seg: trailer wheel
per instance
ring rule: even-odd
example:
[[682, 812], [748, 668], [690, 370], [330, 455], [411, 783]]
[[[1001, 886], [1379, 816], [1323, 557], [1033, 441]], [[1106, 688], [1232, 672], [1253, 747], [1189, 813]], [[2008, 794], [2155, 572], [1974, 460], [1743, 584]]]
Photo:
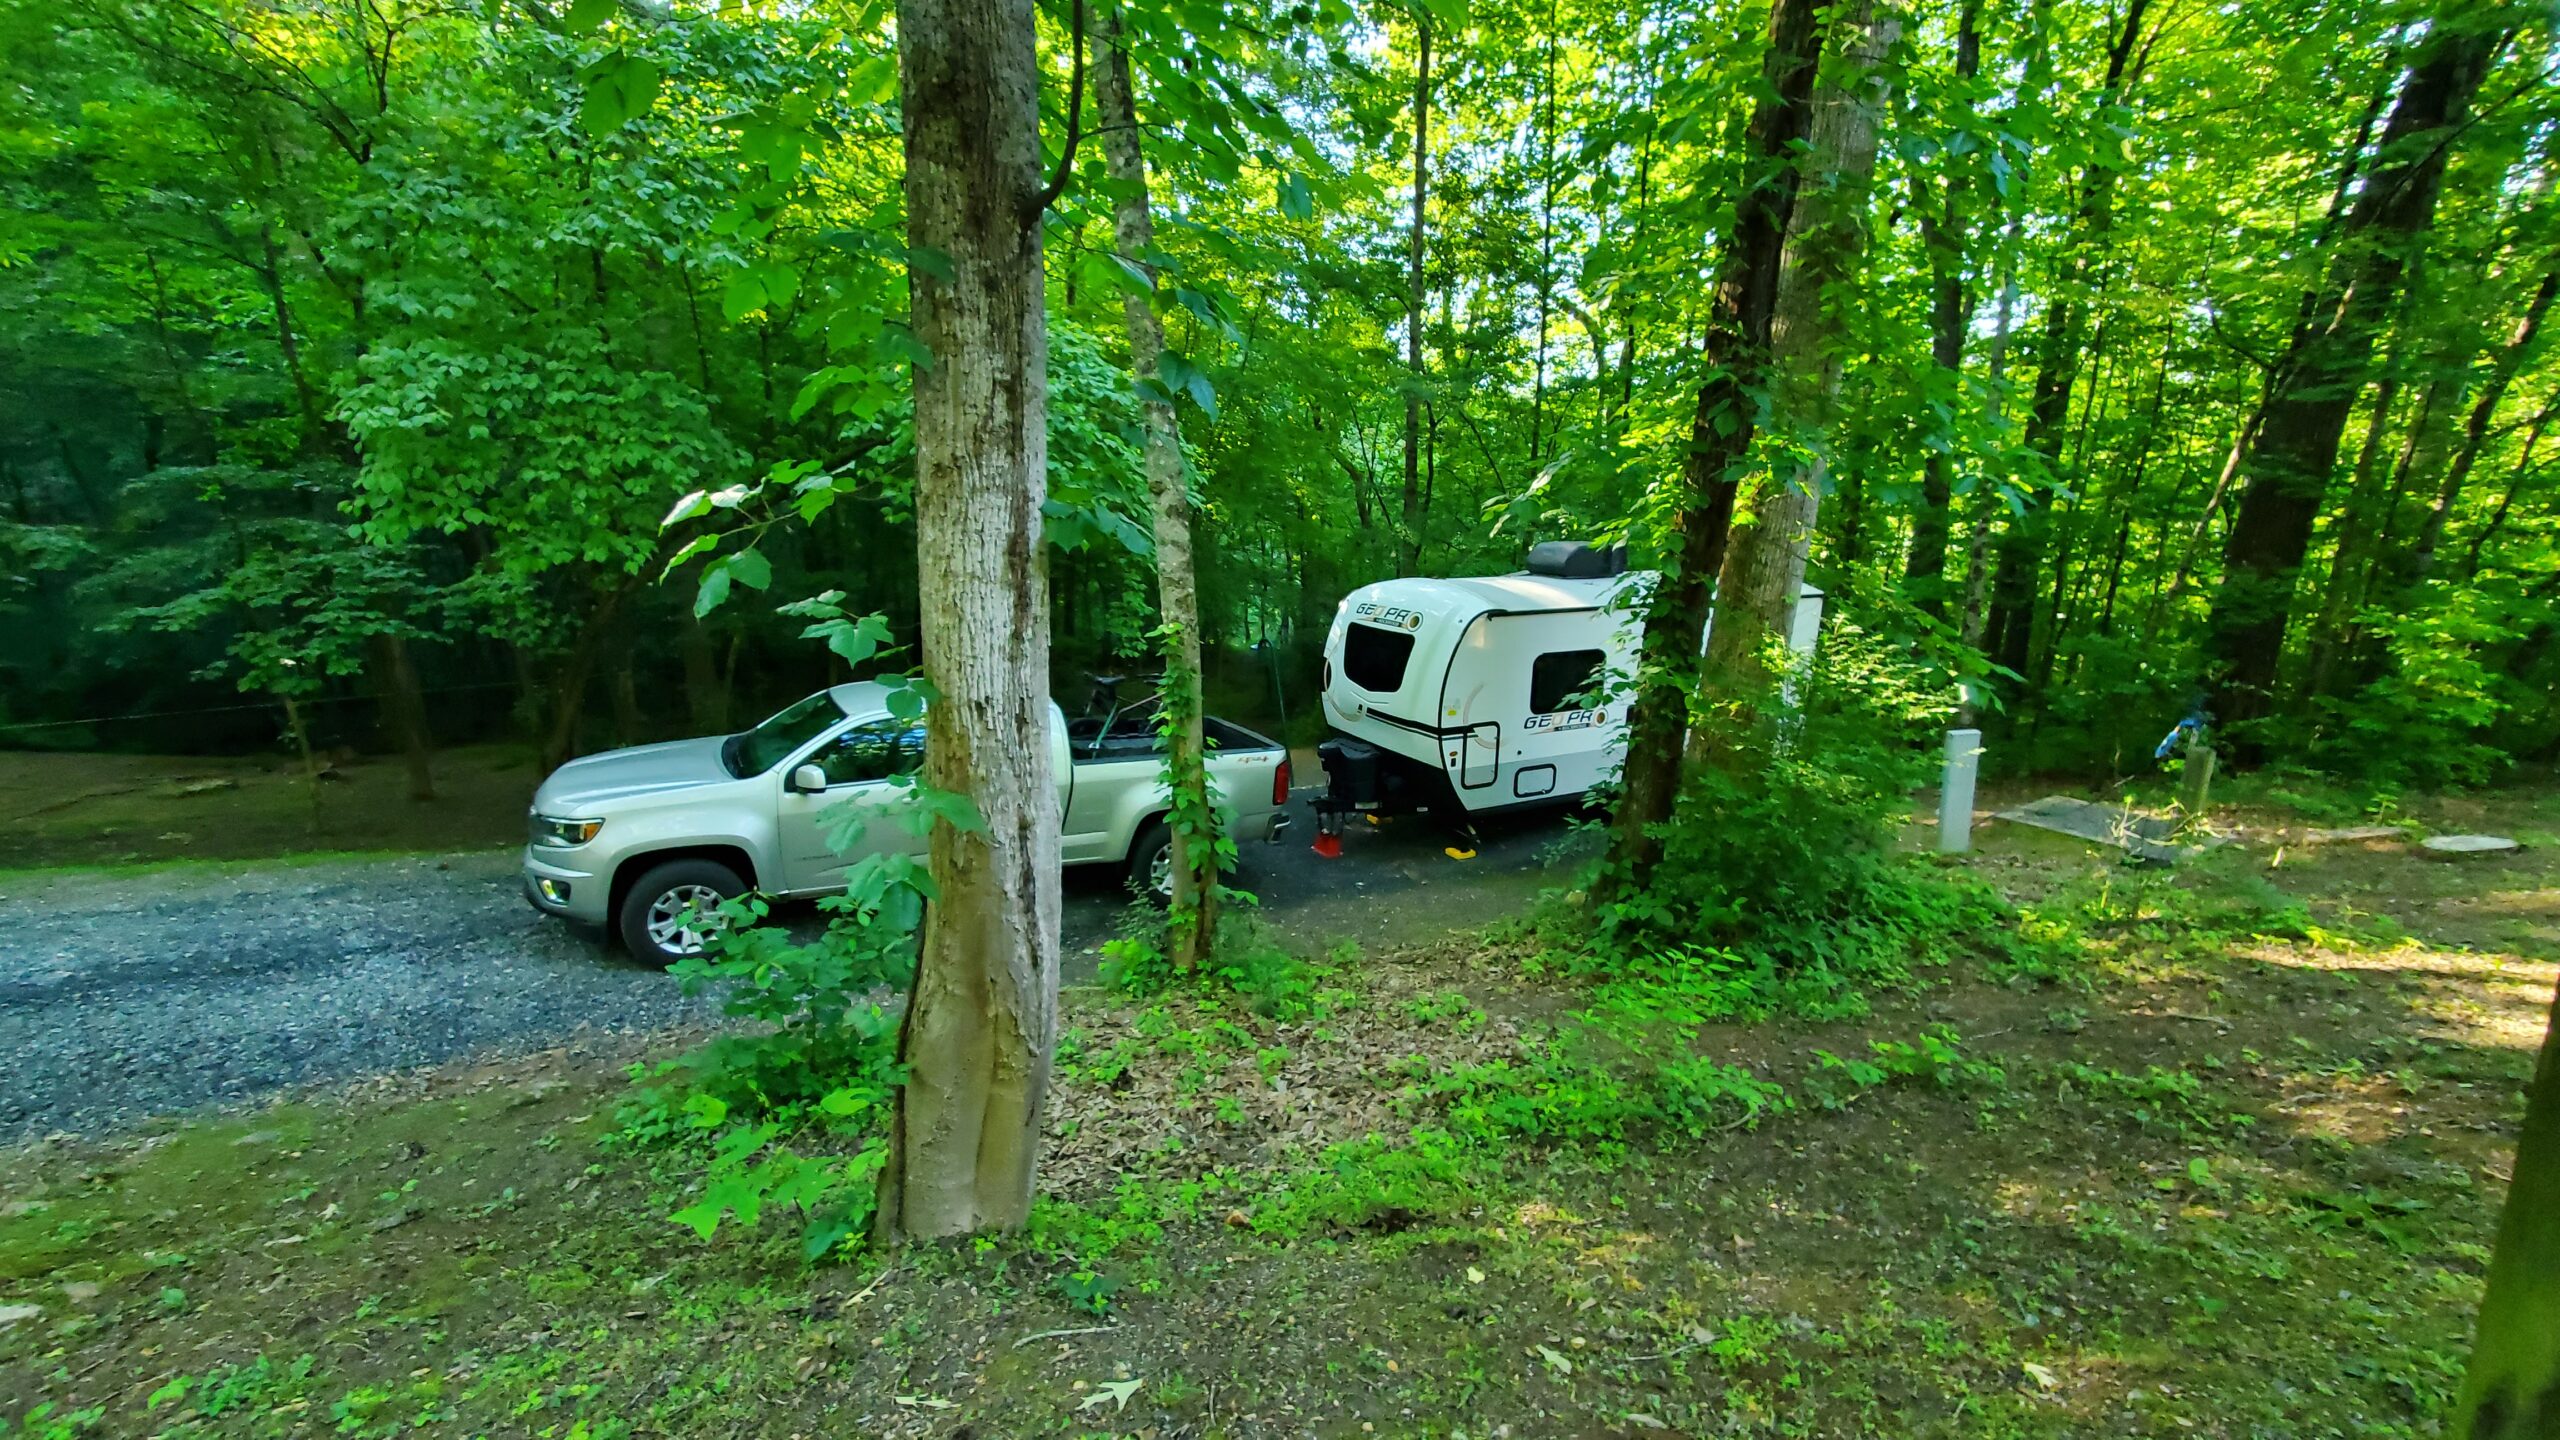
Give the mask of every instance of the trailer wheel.
[[1142, 827], [1130, 851], [1125, 880], [1132, 894], [1163, 907], [1170, 907], [1173, 890], [1173, 836], [1167, 821], [1159, 817]]

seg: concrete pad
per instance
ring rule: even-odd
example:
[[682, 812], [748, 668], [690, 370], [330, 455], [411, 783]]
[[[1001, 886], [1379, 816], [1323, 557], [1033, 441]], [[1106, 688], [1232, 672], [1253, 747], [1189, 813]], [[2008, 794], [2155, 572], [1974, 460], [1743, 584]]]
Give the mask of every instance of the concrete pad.
[[2229, 842], [2221, 837], [2208, 837], [2194, 844], [2175, 843], [2176, 824], [2168, 818], [2143, 814], [2121, 805], [2112, 805], [2056, 795], [1996, 813], [1998, 818], [2121, 848], [2138, 859], [2157, 861], [2176, 861]]
[[2426, 837], [2421, 843], [2424, 848], [2432, 852], [2451, 855], [2508, 853], [2520, 850], [2521, 844], [2512, 838], [2486, 835], [2465, 834]]

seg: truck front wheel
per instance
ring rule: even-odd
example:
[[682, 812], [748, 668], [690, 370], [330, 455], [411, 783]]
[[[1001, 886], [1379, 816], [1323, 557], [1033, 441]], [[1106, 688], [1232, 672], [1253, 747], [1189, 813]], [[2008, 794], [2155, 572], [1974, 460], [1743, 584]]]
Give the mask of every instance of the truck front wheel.
[[634, 960], [660, 968], [704, 952], [709, 932], [701, 917], [724, 901], [746, 892], [745, 882], [729, 867], [711, 859], [687, 858], [657, 864], [643, 873], [630, 885], [616, 913], [616, 931]]

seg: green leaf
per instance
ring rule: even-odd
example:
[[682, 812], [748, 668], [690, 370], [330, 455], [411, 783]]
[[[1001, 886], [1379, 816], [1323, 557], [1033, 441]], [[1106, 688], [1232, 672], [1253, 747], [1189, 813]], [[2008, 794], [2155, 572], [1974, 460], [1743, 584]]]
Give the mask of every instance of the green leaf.
[[1303, 175], [1292, 173], [1283, 177], [1277, 188], [1277, 201], [1283, 215], [1294, 220], [1306, 220], [1313, 216], [1313, 194]]
[[647, 58], [617, 51], [592, 65], [585, 73], [586, 91], [580, 114], [582, 125], [591, 135], [600, 137], [613, 132], [651, 109], [664, 77], [658, 65]]
[[751, 548], [732, 555], [727, 562], [729, 571], [736, 581], [760, 592], [770, 585], [772, 571], [769, 561], [756, 550]]
[[906, 253], [912, 269], [923, 273], [946, 285], [956, 284], [956, 269], [949, 255], [929, 247], [911, 247]]
[[708, 513], [712, 506], [709, 491], [698, 489], [681, 498], [660, 522], [660, 528], [665, 529]]
[[1468, 11], [1465, 0], [1420, 0], [1420, 8], [1443, 33], [1457, 32], [1467, 25]]
[[954, 830], [963, 833], [984, 833], [987, 829], [987, 822], [972, 800], [965, 794], [918, 784], [912, 788], [912, 805], [900, 817], [911, 833], [926, 835], [936, 820], [949, 824]]
[[594, 32], [616, 13], [617, 0], [573, 0], [564, 20], [564, 29], [571, 35], [586, 35]]
[[1126, 294], [1141, 295], [1150, 294], [1154, 287], [1154, 278], [1147, 268], [1114, 252], [1107, 256], [1113, 268], [1112, 275], [1115, 282]]
[[787, 305], [799, 290], [800, 276], [796, 268], [771, 261], [759, 261], [732, 274], [724, 286], [722, 304], [726, 318], [735, 323], [761, 310]]
[[706, 567], [701, 580], [694, 608], [696, 618], [704, 617], [726, 601], [730, 593], [732, 581], [727, 560], [719, 560]]
[[661, 578], [669, 577], [691, 559], [716, 547], [720, 537], [716, 534], [706, 533], [695, 536], [674, 554], [662, 569]]

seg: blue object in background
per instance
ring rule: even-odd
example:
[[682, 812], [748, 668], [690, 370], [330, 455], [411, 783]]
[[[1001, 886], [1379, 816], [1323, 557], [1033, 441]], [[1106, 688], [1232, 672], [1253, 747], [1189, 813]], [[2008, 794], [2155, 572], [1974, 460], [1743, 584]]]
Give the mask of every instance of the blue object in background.
[[[2187, 744], [2200, 740], [2208, 718], [2202, 710], [2196, 710], [2180, 721], [2163, 739], [2155, 751], [2155, 761], [2165, 761]], [[2182, 737], [2188, 738], [2182, 744]]]

